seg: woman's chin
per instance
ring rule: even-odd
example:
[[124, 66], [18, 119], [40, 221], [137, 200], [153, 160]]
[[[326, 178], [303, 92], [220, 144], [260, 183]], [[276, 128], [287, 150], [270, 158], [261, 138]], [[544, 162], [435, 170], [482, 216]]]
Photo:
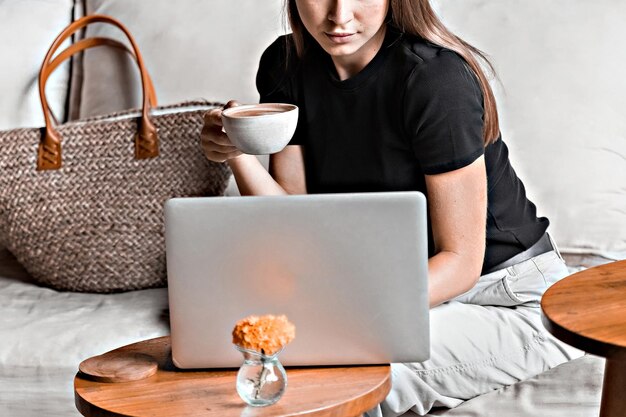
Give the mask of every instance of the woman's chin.
[[327, 42], [321, 46], [327, 54], [328, 53], [331, 57], [346, 57], [354, 54], [358, 49], [357, 45], [347, 43], [339, 44], [335, 44]]

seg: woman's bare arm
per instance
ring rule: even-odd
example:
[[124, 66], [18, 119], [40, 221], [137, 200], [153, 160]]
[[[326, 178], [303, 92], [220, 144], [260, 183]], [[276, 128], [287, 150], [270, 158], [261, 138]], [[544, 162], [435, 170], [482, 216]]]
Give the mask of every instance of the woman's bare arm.
[[426, 176], [429, 209], [435, 246], [435, 254], [429, 261], [429, 294], [431, 307], [438, 305], [467, 291], [473, 287], [480, 276], [484, 258], [486, 237], [487, 186], [484, 157], [480, 157], [470, 165], [447, 173]]
[[[241, 195], [270, 195], [301, 194], [306, 192], [303, 156], [301, 146], [288, 146], [280, 152], [271, 155], [269, 173], [255, 156], [244, 154], [236, 148], [223, 130], [222, 115], [223, 109], [213, 109], [204, 115], [204, 124], [201, 134], [201, 142], [204, 154], [209, 160], [220, 163], [227, 162], [233, 173]], [[239, 105], [236, 101], [232, 100], [227, 103], [226, 108]]]
[[287, 146], [284, 150], [270, 156], [269, 172], [265, 170], [256, 157], [249, 155], [243, 155], [227, 160], [234, 175], [241, 195], [272, 195], [295, 194], [305, 194], [306, 190], [303, 158], [301, 146]]

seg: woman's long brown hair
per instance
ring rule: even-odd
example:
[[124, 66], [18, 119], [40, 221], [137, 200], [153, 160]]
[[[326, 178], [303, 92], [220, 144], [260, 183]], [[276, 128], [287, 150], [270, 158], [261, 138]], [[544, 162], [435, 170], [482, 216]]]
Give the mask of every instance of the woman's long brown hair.
[[[499, 125], [497, 109], [493, 92], [485, 74], [479, 63], [478, 59], [482, 60], [494, 74], [496, 73], [483, 52], [459, 38], [447, 29], [432, 9], [429, 0], [390, 0], [390, 7], [391, 23], [402, 32], [420, 37], [434, 44], [454, 51], [464, 59], [478, 80], [483, 94], [484, 118], [483, 138], [486, 145], [494, 142], [499, 136]], [[314, 41], [305, 28], [300, 18], [295, 0], [286, 0], [286, 8], [289, 21], [293, 34], [293, 38], [298, 56], [302, 56], [309, 43]]]

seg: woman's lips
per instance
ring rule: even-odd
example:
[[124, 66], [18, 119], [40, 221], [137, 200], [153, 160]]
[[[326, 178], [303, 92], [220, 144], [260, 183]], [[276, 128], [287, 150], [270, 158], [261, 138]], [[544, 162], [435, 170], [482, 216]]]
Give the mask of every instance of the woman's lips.
[[354, 33], [327, 33], [325, 32], [326, 35], [332, 42], [340, 44], [349, 42], [354, 35]]

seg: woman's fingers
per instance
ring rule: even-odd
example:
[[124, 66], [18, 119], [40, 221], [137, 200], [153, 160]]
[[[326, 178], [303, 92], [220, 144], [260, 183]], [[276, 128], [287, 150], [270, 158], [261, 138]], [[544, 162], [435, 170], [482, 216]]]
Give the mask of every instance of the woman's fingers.
[[[201, 143], [205, 156], [210, 160], [216, 162], [223, 162], [243, 154], [232, 143], [228, 137], [223, 131], [222, 114], [223, 109], [213, 109], [204, 114], [204, 125], [201, 132]], [[224, 107], [224, 109], [240, 105], [234, 100], [230, 100]]]
[[201, 143], [205, 156], [210, 160], [216, 162], [223, 162], [227, 160], [241, 155], [241, 151], [231, 144], [227, 136], [223, 133], [211, 132], [202, 136]]
[[204, 118], [205, 126], [209, 125], [210, 126], [216, 126], [223, 127], [222, 118], [222, 112], [223, 110], [231, 107], [235, 107], [241, 105], [235, 100], [231, 100], [221, 109], [219, 108], [213, 109], [205, 113]]
[[221, 163], [233, 158], [240, 156], [243, 152], [236, 150], [224, 153], [216, 150], [210, 150], [205, 148], [204, 151], [206, 157], [210, 160], [214, 162], [219, 162]]
[[232, 152], [238, 149], [234, 145], [230, 144], [222, 144], [215, 142], [212, 138], [204, 137], [201, 142], [204, 149], [211, 151], [223, 153], [227, 153]]
[[223, 126], [221, 116], [223, 110], [221, 109], [213, 109], [204, 114], [204, 124], [206, 128], [206, 126], [215, 127], [221, 127]]
[[240, 106], [241, 104], [235, 100], [231, 100], [227, 102], [227, 103], [224, 107], [224, 109], [228, 109], [227, 108]]
[[210, 141], [222, 146], [234, 146], [231, 141], [225, 133], [221, 131], [221, 129], [218, 130], [212, 127], [205, 125], [201, 132], [201, 137], [202, 141]]

